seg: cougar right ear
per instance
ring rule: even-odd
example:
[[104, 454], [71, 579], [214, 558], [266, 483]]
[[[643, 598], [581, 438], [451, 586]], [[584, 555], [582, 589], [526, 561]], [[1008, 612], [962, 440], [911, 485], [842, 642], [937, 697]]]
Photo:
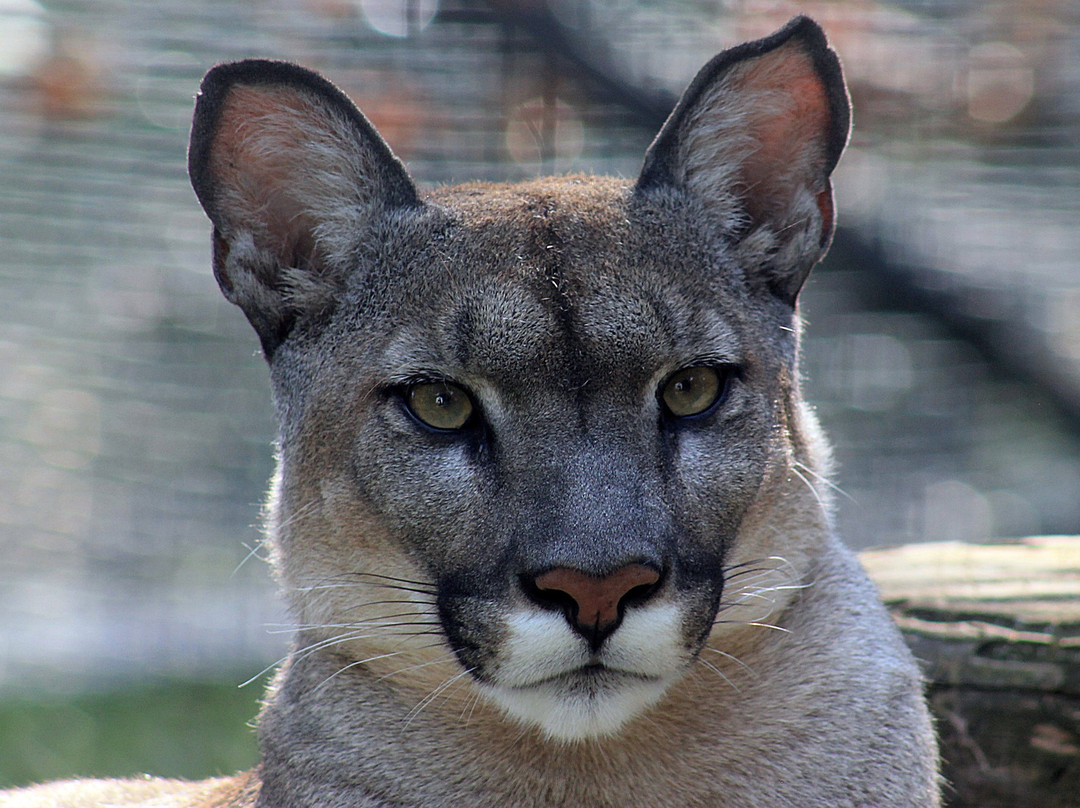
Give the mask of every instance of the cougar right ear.
[[292, 64], [267, 60], [248, 60], [216, 66], [204, 78], [196, 104], [188, 156], [189, 175], [196, 193], [213, 226], [213, 272], [227, 299], [241, 307], [258, 334], [268, 360], [303, 315], [331, 306], [348, 270], [348, 255], [365, 221], [387, 209], [420, 206], [417, 190], [405, 169], [365, 117], [343, 93], [320, 75]]
[[672, 186], [697, 199], [706, 213], [717, 216], [728, 233], [740, 241], [750, 277], [792, 305], [808, 273], [827, 248], [833, 231], [834, 217], [830, 176], [845, 146], [849, 128], [849, 103], [840, 64], [819, 26], [806, 17], [798, 17], [766, 39], [745, 44], [719, 54], [700, 71], [651, 145], [637, 184], [638, 194]]

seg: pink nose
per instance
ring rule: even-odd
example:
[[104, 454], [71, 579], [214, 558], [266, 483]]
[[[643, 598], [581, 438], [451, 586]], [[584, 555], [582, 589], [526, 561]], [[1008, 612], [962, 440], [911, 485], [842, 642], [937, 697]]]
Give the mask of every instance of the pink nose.
[[570, 606], [572, 611], [567, 615], [579, 630], [594, 635], [602, 634], [617, 623], [620, 617], [620, 607], [630, 595], [648, 596], [659, 580], [661, 574], [645, 564], [633, 563], [622, 567], [607, 576], [596, 577], [572, 568], [564, 567], [553, 569], [536, 577], [534, 583], [540, 594], [547, 599]]

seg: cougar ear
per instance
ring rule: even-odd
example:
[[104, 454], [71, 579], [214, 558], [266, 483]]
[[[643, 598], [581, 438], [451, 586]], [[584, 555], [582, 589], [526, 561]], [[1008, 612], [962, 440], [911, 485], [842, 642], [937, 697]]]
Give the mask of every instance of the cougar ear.
[[198, 198], [213, 224], [213, 271], [226, 298], [241, 307], [258, 334], [268, 360], [300, 318], [331, 306], [348, 270], [348, 256], [365, 221], [387, 209], [420, 206], [417, 190], [402, 164], [352, 102], [330, 82], [313, 72], [289, 63], [265, 60], [248, 60], [216, 66], [204, 78], [196, 104], [188, 156], [189, 175]]
[[840, 64], [817, 23], [799, 16], [771, 36], [723, 52], [710, 61], [694, 79], [650, 147], [637, 186], [637, 193], [673, 186], [700, 200], [710, 214], [718, 216], [739, 241], [748, 269], [779, 297], [792, 304], [813, 265], [824, 255], [833, 233], [834, 213], [830, 176], [846, 144], [850, 123], [850, 107]]

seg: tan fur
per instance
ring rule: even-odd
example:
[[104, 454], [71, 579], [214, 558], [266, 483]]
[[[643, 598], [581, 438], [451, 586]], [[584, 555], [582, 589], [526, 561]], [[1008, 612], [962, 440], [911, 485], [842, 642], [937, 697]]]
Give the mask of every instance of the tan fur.
[[243, 773], [231, 778], [221, 778], [199, 782], [146, 778], [139, 780], [74, 780], [0, 793], [0, 804], [7, 808], [107, 808], [136, 805], [148, 808], [168, 808], [172, 806], [184, 806], [188, 808], [238, 808], [253, 805], [257, 794], [257, 782], [254, 773]]
[[[847, 102], [837, 62], [814, 24], [802, 18], [767, 40], [722, 54], [701, 72], [651, 148], [637, 183], [590, 177], [548, 178], [518, 185], [464, 185], [421, 194], [372, 128], [326, 80], [293, 66], [257, 61], [222, 66], [208, 74], [196, 113], [190, 161], [193, 184], [215, 227], [215, 273], [226, 295], [246, 312], [267, 351], [280, 429], [278, 467], [266, 511], [273, 566], [298, 625], [295, 649], [276, 677], [258, 724], [263, 758], [257, 771], [224, 781], [62, 784], [15, 793], [5, 805], [304, 806], [489, 806], [493, 808], [759, 808], [764, 806], [930, 808], [938, 804], [935, 743], [917, 668], [865, 575], [831, 530], [828, 447], [799, 391], [797, 292], [832, 233], [831, 173], [847, 135]], [[410, 396], [446, 383], [473, 403], [473, 415], [450, 430], [426, 427]], [[717, 380], [714, 397], [688, 414], [666, 403], [683, 372]]]

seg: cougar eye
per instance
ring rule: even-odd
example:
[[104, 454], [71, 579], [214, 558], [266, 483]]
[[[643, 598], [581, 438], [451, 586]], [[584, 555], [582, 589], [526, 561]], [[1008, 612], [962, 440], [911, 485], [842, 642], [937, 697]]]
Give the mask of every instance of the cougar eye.
[[727, 376], [715, 367], [705, 366], [695, 366], [682, 369], [671, 375], [664, 383], [661, 390], [661, 401], [670, 415], [681, 418], [697, 415], [706, 411], [722, 397], [727, 387]]
[[469, 422], [474, 410], [472, 399], [460, 386], [447, 382], [415, 383], [405, 390], [405, 401], [410, 412], [424, 424], [434, 429], [451, 431], [461, 429]]

